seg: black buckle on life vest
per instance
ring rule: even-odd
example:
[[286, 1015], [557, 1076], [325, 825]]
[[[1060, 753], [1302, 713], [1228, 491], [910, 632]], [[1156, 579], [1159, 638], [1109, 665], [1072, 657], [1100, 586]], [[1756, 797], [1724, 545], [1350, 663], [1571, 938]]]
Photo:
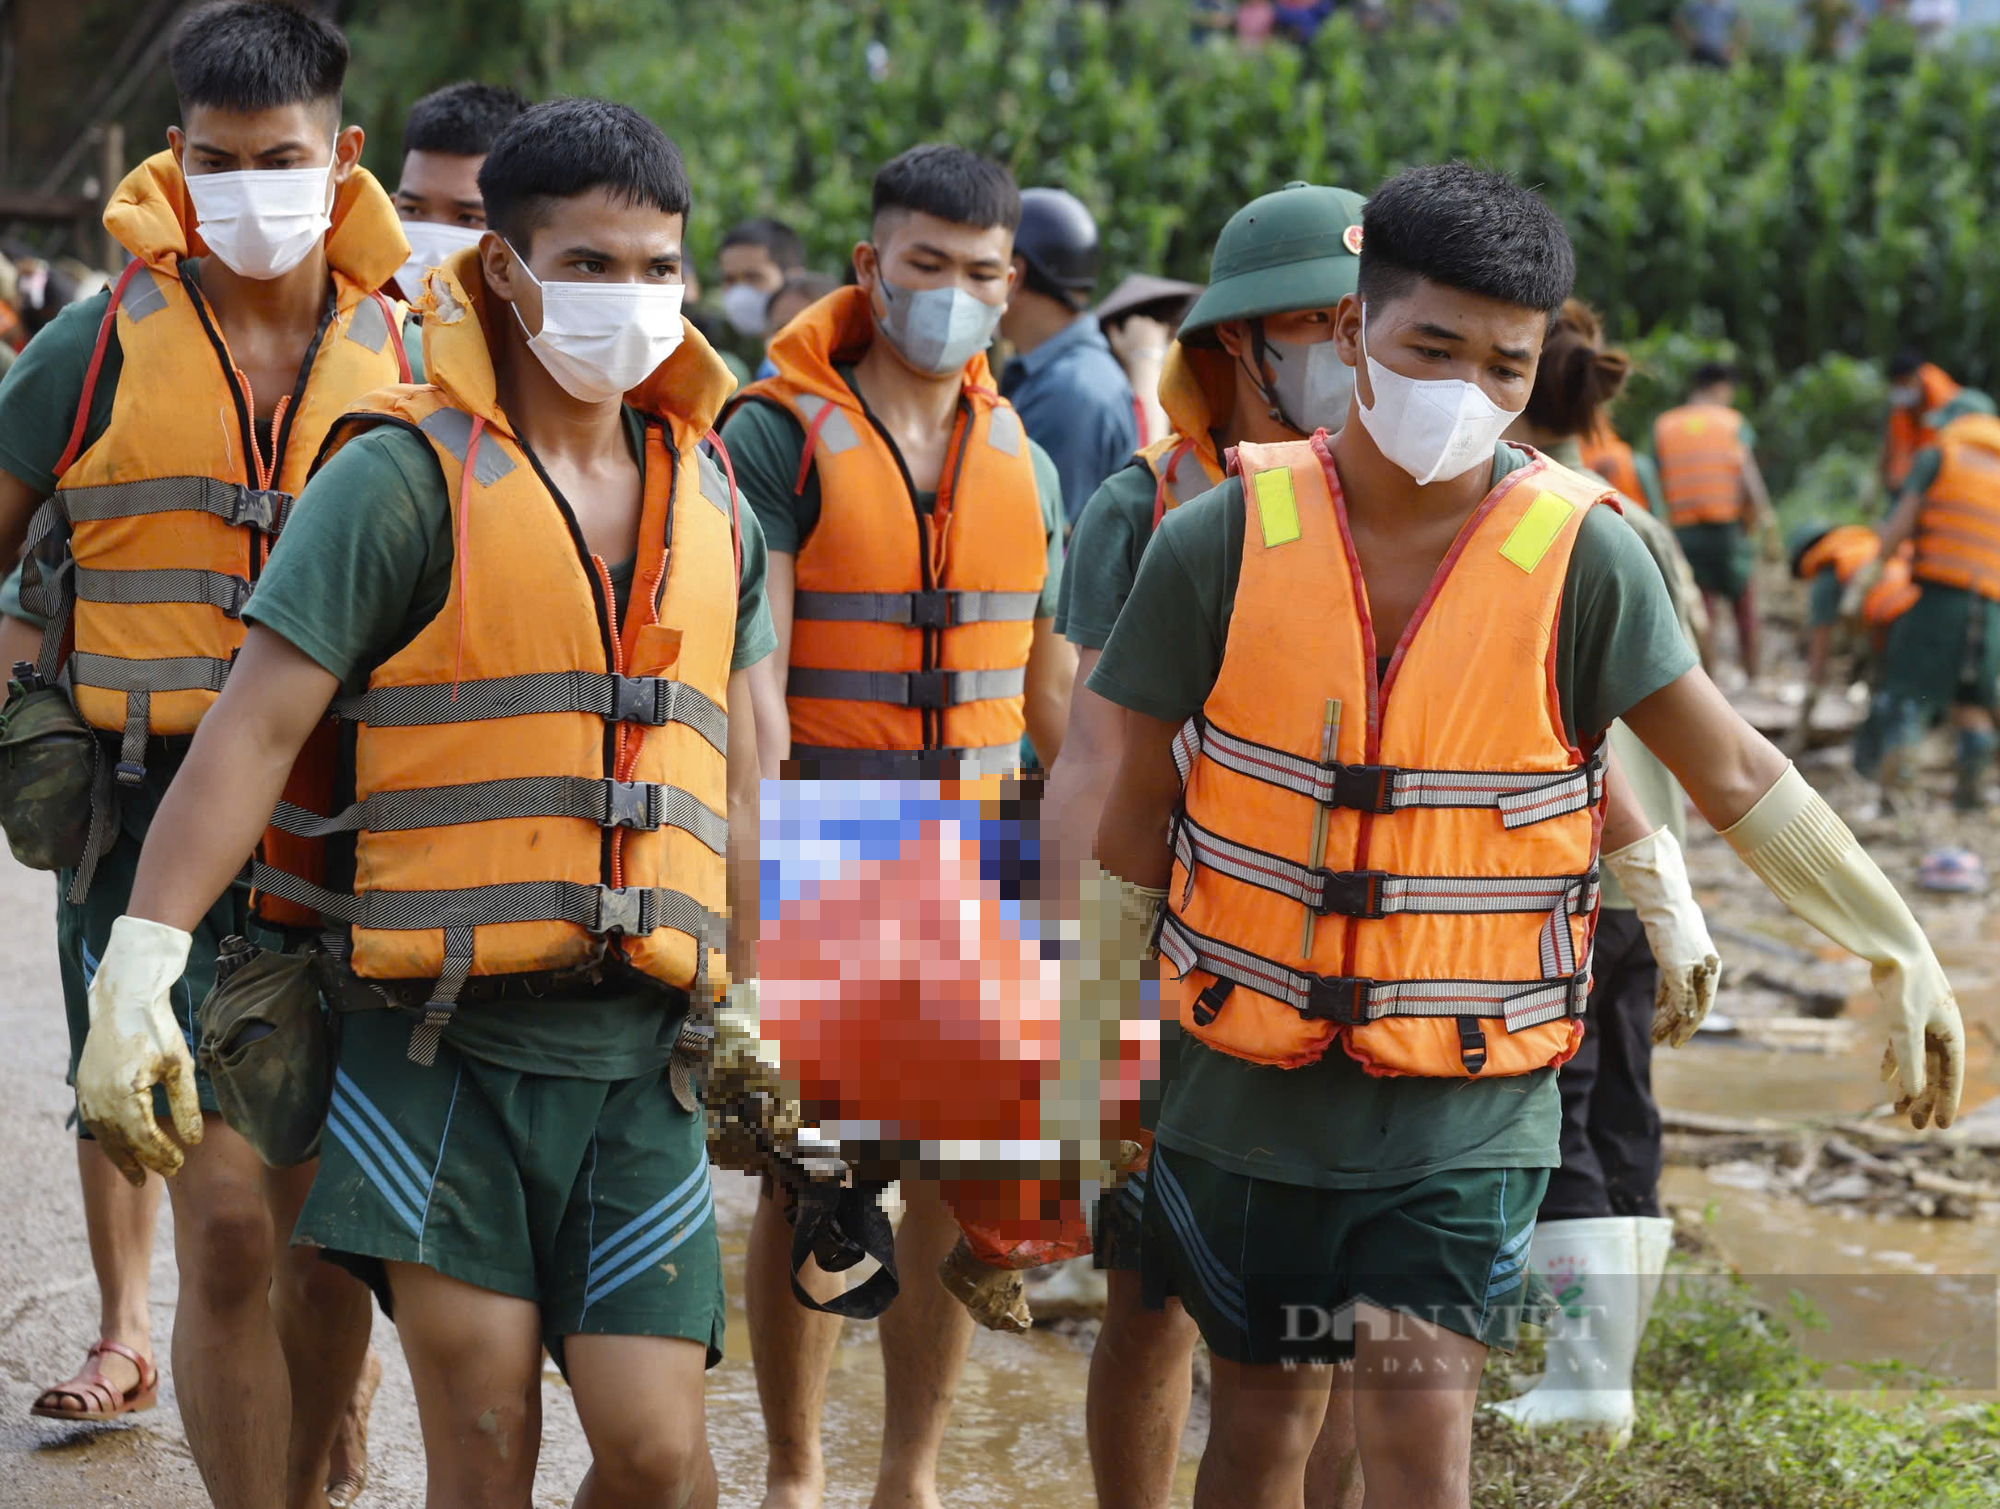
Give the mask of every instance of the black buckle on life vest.
[[914, 708], [943, 711], [948, 705], [949, 671], [938, 669], [907, 673], [907, 689], [905, 705]]
[[1366, 1025], [1368, 1020], [1366, 1013], [1367, 991], [1373, 982], [1365, 977], [1308, 976], [1311, 982], [1307, 1005], [1300, 1015], [1309, 1020], [1323, 1020], [1350, 1027]]
[[1192, 1008], [1192, 1015], [1197, 1026], [1206, 1027], [1212, 1024], [1234, 988], [1234, 982], [1222, 977], [1218, 977], [1197, 996]]
[[1388, 876], [1384, 871], [1339, 872], [1322, 867], [1308, 872], [1321, 880], [1321, 898], [1315, 910], [1319, 916], [1339, 915], [1363, 919], [1379, 919], [1387, 915], [1383, 909], [1382, 884]]
[[612, 675], [613, 693], [612, 721], [657, 726], [665, 721], [661, 705], [662, 678]]
[[603, 826], [646, 831], [657, 829], [659, 821], [656, 805], [658, 788], [648, 783], [611, 780], [606, 783], [607, 809]]
[[1333, 793], [1330, 805], [1336, 808], [1366, 812], [1382, 815], [1392, 812], [1391, 796], [1395, 767], [1376, 765], [1346, 765], [1334, 763], [1321, 766], [1333, 774]]
[[1460, 1015], [1456, 1019], [1462, 1063], [1468, 1074], [1476, 1075], [1480, 1073], [1487, 1061], [1487, 1048], [1485, 1035], [1476, 1017]]
[[950, 625], [950, 594], [941, 588], [909, 594], [911, 626], [926, 629], [943, 629]]

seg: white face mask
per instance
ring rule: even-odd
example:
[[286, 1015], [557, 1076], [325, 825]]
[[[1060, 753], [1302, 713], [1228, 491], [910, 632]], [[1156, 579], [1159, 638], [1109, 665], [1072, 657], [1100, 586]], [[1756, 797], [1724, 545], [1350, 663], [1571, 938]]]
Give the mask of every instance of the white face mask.
[[1341, 360], [1333, 340], [1307, 344], [1280, 341], [1266, 337], [1264, 347], [1273, 375], [1266, 392], [1277, 410], [1278, 421], [1307, 436], [1320, 429], [1336, 431], [1344, 425], [1354, 384], [1354, 371]]
[[885, 276], [878, 277], [886, 312], [877, 322], [883, 333], [915, 368], [939, 376], [955, 373], [990, 344], [1004, 306], [990, 305], [958, 287], [908, 290], [897, 287]]
[[237, 275], [256, 280], [276, 279], [299, 265], [329, 229], [334, 191], [331, 160], [326, 166], [291, 170], [255, 170], [185, 176], [201, 237], [211, 252]]
[[1384, 456], [1411, 474], [1419, 486], [1459, 477], [1485, 461], [1489, 461], [1502, 434], [1522, 412], [1502, 410], [1475, 384], [1458, 379], [1416, 380], [1391, 371], [1366, 354], [1365, 304], [1362, 311], [1362, 347], [1375, 404], [1357, 403], [1360, 420]]
[[770, 293], [745, 282], [725, 286], [719, 297], [720, 308], [727, 322], [741, 335], [747, 337], [760, 337], [765, 332]]
[[411, 257], [396, 274], [396, 283], [407, 299], [413, 300], [421, 294], [426, 270], [440, 265], [454, 252], [478, 244], [484, 233], [481, 228], [422, 221], [402, 221], [401, 228], [412, 249]]
[[[583, 403], [599, 403], [623, 396], [650, 376], [683, 341], [681, 308], [685, 290], [682, 284], [546, 282], [537, 279], [518, 250], [514, 254], [517, 266], [542, 292], [542, 330], [528, 335], [527, 344], [560, 386]], [[527, 328], [516, 303], [516, 318]]]

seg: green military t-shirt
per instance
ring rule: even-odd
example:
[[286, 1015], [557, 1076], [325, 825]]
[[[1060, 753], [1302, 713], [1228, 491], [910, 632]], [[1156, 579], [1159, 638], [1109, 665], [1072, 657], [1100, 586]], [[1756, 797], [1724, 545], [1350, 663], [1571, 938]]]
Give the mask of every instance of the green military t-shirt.
[[1130, 591], [1152, 531], [1157, 485], [1151, 470], [1142, 462], [1136, 461], [1109, 476], [1089, 499], [1071, 534], [1055, 616], [1055, 631], [1082, 649], [1102, 651]]
[[[816, 526], [822, 509], [818, 469], [807, 472], [803, 488], [795, 493], [804, 446], [804, 430], [792, 414], [770, 402], [751, 401], [740, 404], [720, 431], [744, 497], [758, 514], [769, 551], [796, 556]], [[1063, 506], [1059, 477], [1049, 456], [1030, 439], [1029, 444], [1047, 545], [1047, 572], [1036, 617], [1054, 618], [1063, 570]], [[915, 503], [925, 513], [934, 506], [935, 493], [921, 493]], [[853, 366], [842, 364], [836, 369], [853, 389]]]
[[[408, 644], [445, 606], [453, 563], [450, 503], [443, 474], [430, 444], [400, 427], [384, 426], [358, 436], [334, 455], [305, 489], [243, 615], [282, 637], [340, 680], [345, 693], [360, 692], [375, 667]], [[656, 1071], [667, 1061], [688, 1001], [684, 993], [627, 981], [577, 996], [483, 1002], [461, 1009], [445, 1032], [446, 1041], [470, 1056], [522, 1072], [617, 1081]], [[753, 511], [741, 510], [742, 562], [733, 671], [770, 655], [776, 643], [765, 598], [766, 548]], [[621, 615], [634, 565], [630, 558], [612, 569]], [[628, 440], [643, 466], [643, 419], [627, 408]]]
[[[1312, 1066], [1286, 1069], [1250, 1064], [1187, 1039], [1164, 1093], [1156, 1134], [1162, 1144], [1249, 1176], [1327, 1188], [1370, 1188], [1409, 1183], [1450, 1168], [1553, 1167], [1559, 1163], [1560, 1102], [1554, 1069], [1495, 1079], [1375, 1078], [1338, 1047]], [[1164, 721], [1180, 722], [1202, 707], [1219, 673], [1241, 564], [1245, 513], [1240, 480], [1234, 478], [1166, 515], [1088, 685], [1111, 701]], [[1614, 719], [1697, 664], [1679, 626], [1661, 573], [1639, 538], [1611, 509], [1592, 509], [1579, 526], [1559, 610], [1557, 692], [1571, 741], [1594, 745]], [[1495, 449], [1493, 484], [1527, 460], [1504, 444]]]

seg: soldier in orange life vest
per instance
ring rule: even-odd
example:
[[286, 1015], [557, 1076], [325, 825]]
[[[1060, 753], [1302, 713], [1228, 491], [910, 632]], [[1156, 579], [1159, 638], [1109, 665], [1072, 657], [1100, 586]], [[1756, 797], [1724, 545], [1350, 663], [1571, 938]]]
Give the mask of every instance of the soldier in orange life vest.
[[[1829, 526], [1821, 522], [1799, 526], [1788, 539], [1786, 554], [1794, 576], [1809, 585], [1806, 685], [1793, 747], [1803, 748], [1826, 676], [1835, 634], [1850, 584], [1876, 561], [1880, 543], [1874, 530], [1864, 525]], [[1896, 578], [1881, 575], [1859, 606], [1859, 617], [1878, 650], [1887, 625], [1916, 600], [1917, 592], [1904, 569]], [[1869, 774], [1868, 755], [1862, 751], [1869, 734], [1857, 731], [1857, 767]]]
[[478, 171], [497, 134], [526, 108], [526, 101], [511, 89], [468, 81], [446, 86], [417, 100], [404, 121], [402, 166], [393, 201], [413, 251], [395, 279], [403, 297], [414, 301], [421, 291], [424, 272], [456, 251], [477, 243], [485, 228], [485, 214], [477, 183]]
[[[1335, 308], [1355, 287], [1361, 241], [1361, 196], [1344, 189], [1295, 183], [1253, 200], [1232, 216], [1216, 239], [1208, 286], [1185, 319], [1165, 361], [1159, 395], [1174, 427], [1102, 484], [1083, 511], [1067, 552], [1057, 626], [1079, 650], [1079, 683], [1073, 695], [1063, 758], [1052, 773], [1042, 815], [1044, 840], [1059, 842], [1067, 865], [1082, 868], [1085, 896], [1102, 889], [1091, 851], [1105, 792], [1119, 767], [1126, 709], [1081, 684], [1098, 660], [1132, 587], [1145, 547], [1164, 516], [1223, 480], [1223, 453], [1241, 442], [1274, 444], [1345, 423], [1353, 374], [1331, 346]], [[1177, 1301], [1150, 1311], [1140, 1301], [1138, 1234], [1148, 1178], [1142, 1161], [1099, 1200], [1093, 1260], [1107, 1271], [1107, 1314], [1093, 1354], [1088, 1422], [1099, 1501], [1107, 1509], [1156, 1509], [1168, 1501], [1188, 1406], [1189, 1366], [1197, 1332]], [[1306, 1479], [1306, 1503], [1313, 1509], [1360, 1502], [1350, 1401], [1338, 1380]], [[1116, 977], [1088, 984], [1086, 997], [1116, 1021]]]
[[[93, 831], [59, 879], [58, 935], [81, 1123], [90, 1137], [79, 1153], [88, 1207], [117, 1235], [102, 1264], [105, 1333], [79, 1377], [41, 1396], [38, 1413], [97, 1420], [153, 1403], [156, 1375], [145, 1311], [154, 1191], [141, 1161], [93, 1099], [106, 1080], [88, 1045], [103, 1016], [94, 989], [153, 814], [244, 640], [239, 615], [330, 424], [365, 393], [408, 376], [399, 309], [377, 292], [409, 252], [385, 192], [359, 164], [363, 131], [339, 125], [347, 45], [337, 30], [290, 5], [234, 2], [201, 8], [180, 24], [169, 56], [181, 112], [164, 151], [140, 164], [112, 194], [105, 224], [133, 258], [111, 291], [64, 311], [22, 357], [0, 404], [0, 559], [31, 537], [26, 608], [48, 621], [40, 672], [65, 687], [96, 737], [96, 782], [79, 766]], [[193, 1454], [213, 1501], [229, 1509], [323, 1502], [330, 1449], [364, 1359], [370, 1312], [366, 1289], [288, 1240], [312, 1167], [267, 1172], [247, 1142], [224, 1126], [187, 1050], [223, 937], [250, 930], [246, 890], [219, 886], [191, 923], [191, 947], [161, 973], [160, 1049], [177, 1064], [172, 1103], [176, 1125], [201, 1146], [156, 1165], [170, 1173], [180, 1285], [174, 1361]], [[294, 920], [261, 908], [261, 922]]]
[[[1881, 777], [1884, 802], [1892, 806], [1904, 788], [1906, 753], [1934, 720], [1947, 714], [1956, 732], [1955, 809], [1972, 812], [1989, 804], [1986, 780], [1996, 746], [1995, 713], [2000, 710], [2000, 421], [1987, 394], [1962, 388], [1945, 405], [1923, 416], [1937, 441], [1915, 453], [1893, 513], [1879, 530], [1880, 559], [1891, 559], [1908, 543], [1914, 550], [1910, 568], [1916, 598], [1889, 628], [1880, 677], [1884, 747]], [[1850, 583], [1849, 596], [1880, 593], [1877, 564]]]
[[[92, 990], [96, 1015], [83, 1060], [84, 1114], [130, 1131], [132, 1157], [157, 1167], [178, 1152], [149, 1120], [151, 1085], [186, 1074], [154, 1027], [200, 909], [250, 857], [264, 815], [325, 852], [315, 864], [254, 860], [253, 885], [321, 917], [319, 977], [345, 1016], [320, 1165], [297, 1232], [390, 1301], [412, 1372], [436, 1502], [526, 1503], [538, 1454], [542, 1348], [569, 1376], [595, 1460], [579, 1500], [618, 1508], [717, 1502], [700, 1410], [704, 1371], [721, 1357], [722, 1290], [701, 1106], [675, 1067], [690, 1014], [725, 987], [751, 1010], [754, 934], [736, 934], [725, 963], [725, 909], [756, 915], [756, 752], [746, 668], [770, 651], [760, 537], [720, 466], [700, 449], [732, 379], [679, 311], [687, 182], [675, 147], [636, 111], [573, 98], [528, 110], [500, 134], [480, 173], [489, 234], [428, 275], [424, 335], [429, 385], [386, 387], [351, 403], [245, 613], [250, 627], [229, 684], [161, 808]], [[279, 799], [293, 762], [330, 707], [345, 753], [311, 807]]]
[[1917, 453], [1936, 442], [1936, 429], [1929, 419], [1960, 391], [1960, 385], [1940, 368], [1924, 360], [1919, 351], [1906, 347], [1891, 360], [1887, 370], [1890, 406], [1878, 471], [1886, 491], [1893, 497], [1899, 496]]
[[1753, 540], [1771, 516], [1769, 500], [1753, 454], [1754, 438], [1746, 421], [1733, 406], [1736, 378], [1733, 368], [1711, 362], [1696, 370], [1686, 403], [1661, 415], [1654, 424], [1653, 451], [1669, 523], [1673, 526], [1710, 610], [1711, 626], [1703, 641], [1704, 664], [1714, 668], [1713, 616], [1718, 602], [1729, 604], [1736, 622], [1739, 658], [1745, 675], [1754, 678], [1759, 670], [1757, 614], [1752, 586]]
[[[1568, 237], [1544, 205], [1507, 179], [1460, 164], [1408, 170], [1368, 201], [1357, 294], [1340, 302], [1333, 337], [1357, 384], [1341, 433], [1237, 450], [1230, 480], [1169, 514], [1153, 537], [1090, 687], [1128, 710], [1124, 753], [1098, 832], [1097, 858], [1121, 891], [1116, 926], [1134, 956], [1156, 931], [1189, 1040], [1165, 1086], [1149, 1173], [1141, 1256], [1148, 1302], [1176, 1295], [1200, 1327], [1213, 1359], [1213, 1421], [1194, 1501], [1198, 1509], [1293, 1505], [1328, 1393], [1322, 1364], [1354, 1357], [1359, 1451], [1369, 1493], [1389, 1501], [1463, 1505], [1480, 1362], [1540, 1293], [1525, 1277], [1536, 1208], [1557, 1155], [1557, 1067], [1577, 1046], [1602, 865], [1620, 876], [1660, 957], [1663, 929], [1692, 907], [1677, 847], [1602, 770], [1604, 731], [1621, 717], [1786, 905], [1877, 966], [1902, 1104], [1919, 1126], [1953, 1117], [1962, 1080], [1963, 1034], [1949, 984], [1901, 899], [1784, 757], [1740, 720], [1694, 663], [1660, 574], [1605, 486], [1498, 438], [1525, 408], [1545, 336], [1574, 279]], [[1630, 1329], [1637, 1309], [1630, 1271], [1601, 1300]]]
[[[912, 148], [883, 167], [874, 181], [872, 235], [853, 251], [857, 282], [808, 307], [769, 346], [778, 375], [749, 387], [722, 431], [771, 548], [773, 617], [780, 648], [756, 688], [764, 770], [830, 778], [918, 778], [1015, 770], [1024, 731], [1045, 767], [1055, 762], [1075, 658], [1053, 631], [1063, 512], [1056, 470], [994, 388], [984, 353], [1013, 284], [1012, 237], [1020, 196], [1004, 167], [958, 148], [931, 145]], [[974, 1322], [932, 1276], [958, 1239], [957, 1222], [934, 1189], [905, 1181], [906, 1211], [896, 1242], [902, 1292], [881, 1320], [888, 1416], [877, 1495], [881, 1502], [934, 1502], [937, 1456]], [[839, 1320], [807, 1311], [792, 1298], [788, 1224], [768, 1189], [753, 1224], [745, 1291], [769, 1445], [767, 1504], [816, 1504], [822, 1492], [819, 1406]]]

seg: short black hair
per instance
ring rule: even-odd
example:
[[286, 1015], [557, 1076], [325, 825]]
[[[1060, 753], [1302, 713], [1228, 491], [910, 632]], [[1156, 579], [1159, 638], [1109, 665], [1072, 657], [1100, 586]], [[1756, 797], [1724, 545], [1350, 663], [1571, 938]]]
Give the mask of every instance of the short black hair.
[[1380, 187], [1364, 204], [1358, 287], [1363, 300], [1383, 303], [1403, 295], [1420, 279], [1554, 316], [1571, 293], [1575, 278], [1574, 252], [1562, 222], [1538, 196], [1505, 176], [1462, 161], [1409, 168]]
[[192, 105], [248, 113], [301, 104], [332, 103], [337, 114], [349, 58], [348, 42], [337, 27], [295, 6], [274, 0], [222, 0], [191, 12], [177, 27], [169, 53], [170, 69], [183, 116]]
[[1689, 391], [1695, 391], [1723, 383], [1735, 384], [1738, 380], [1738, 371], [1732, 364], [1718, 361], [1709, 361], [1701, 364], [1694, 369], [1689, 382]]
[[804, 267], [804, 250], [801, 238], [792, 227], [772, 217], [760, 216], [745, 220], [732, 227], [722, 238], [719, 249], [740, 245], [755, 245], [764, 248], [773, 263], [782, 272], [789, 273]]
[[1897, 351], [1888, 364], [1887, 375], [1891, 381], [1896, 381], [1914, 374], [1925, 364], [1925, 357], [1922, 351], [1916, 347], [1906, 346]]
[[402, 137], [403, 154], [418, 151], [464, 157], [486, 156], [502, 130], [527, 108], [527, 101], [512, 89], [470, 81], [450, 84], [418, 99], [406, 114]]
[[534, 231], [547, 220], [551, 203], [602, 188], [628, 202], [686, 216], [692, 199], [679, 148], [654, 123], [628, 106], [592, 97], [559, 98], [527, 108], [499, 133], [479, 170], [478, 182], [489, 226], [525, 255]]
[[795, 271], [788, 274], [781, 285], [771, 296], [773, 302], [787, 296], [803, 297], [809, 302], [816, 302], [843, 287], [842, 280], [826, 274], [812, 271]]
[[898, 211], [924, 213], [949, 222], [982, 228], [1003, 227], [1011, 232], [1018, 227], [1021, 215], [1020, 193], [1009, 171], [999, 162], [955, 145], [932, 143], [909, 148], [882, 167], [873, 180], [871, 219], [878, 222], [884, 214]]

